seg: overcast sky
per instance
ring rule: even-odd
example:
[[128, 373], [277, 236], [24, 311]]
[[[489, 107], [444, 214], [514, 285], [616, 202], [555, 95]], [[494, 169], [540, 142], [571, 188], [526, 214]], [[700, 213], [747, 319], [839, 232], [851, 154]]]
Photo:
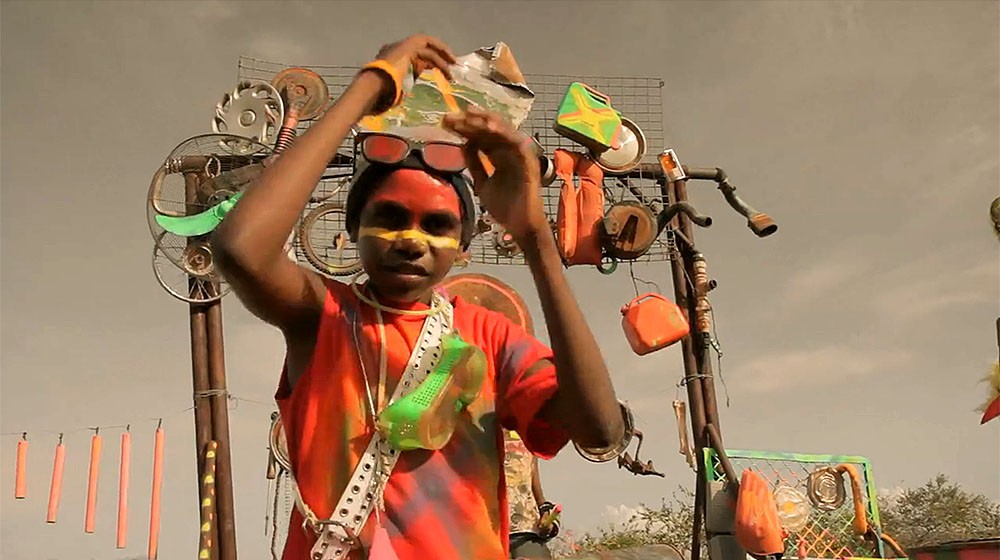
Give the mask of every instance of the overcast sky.
[[[712, 294], [731, 406], [720, 411], [728, 447], [869, 456], [879, 488], [920, 484], [940, 471], [969, 488], [1000, 500], [1000, 422], [981, 427], [974, 409], [987, 395], [979, 380], [997, 357], [994, 322], [999, 310], [1000, 256], [987, 211], [1000, 186], [998, 2], [507, 2], [369, 3], [2, 2], [2, 273], [2, 376], [0, 461], [1, 557], [9, 560], [127, 558], [145, 554], [154, 417], [163, 416], [167, 440], [161, 559], [193, 557], [197, 541], [197, 508], [189, 349], [187, 308], [157, 287], [149, 265], [152, 248], [143, 206], [150, 177], [172, 148], [186, 138], [209, 131], [215, 102], [234, 85], [240, 54], [296, 65], [364, 63], [387, 41], [420, 31], [441, 35], [459, 54], [501, 40], [510, 44], [525, 73], [663, 76], [665, 137], [689, 165], [723, 166], [748, 200], [780, 222], [778, 235], [756, 240], [708, 184], [690, 187], [692, 199], [716, 224], [696, 235], [719, 287]], [[640, 358], [631, 353], [621, 332], [619, 308], [635, 295], [627, 275], [572, 269], [569, 276], [609, 362], [621, 397], [630, 401], [650, 442], [644, 449], [667, 479], [634, 477], [612, 465], [589, 465], [569, 450], [541, 468], [548, 497], [564, 504], [565, 527], [579, 531], [601, 524], [609, 507], [653, 502], [695, 479], [678, 454], [671, 403], [682, 368], [677, 348]], [[231, 414], [240, 554], [246, 560], [269, 559], [264, 537], [266, 433], [283, 347], [280, 335], [250, 316], [232, 296], [225, 301], [227, 363], [231, 393], [245, 399]], [[96, 535], [82, 533], [89, 426], [131, 424], [134, 439], [130, 546], [114, 550], [119, 428], [107, 428]], [[43, 521], [57, 431], [67, 431], [68, 454], [60, 521], [52, 526]], [[12, 500], [15, 434], [30, 432], [29, 500]], [[525, 269], [480, 267], [521, 289], [540, 321], [536, 297]], [[635, 269], [669, 291], [669, 268], [660, 263]]]

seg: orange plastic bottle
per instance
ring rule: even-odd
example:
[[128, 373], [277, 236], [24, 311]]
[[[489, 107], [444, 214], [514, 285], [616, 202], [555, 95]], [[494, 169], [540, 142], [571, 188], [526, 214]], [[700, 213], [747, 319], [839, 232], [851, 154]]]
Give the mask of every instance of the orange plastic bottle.
[[690, 326], [680, 308], [672, 301], [657, 293], [648, 293], [639, 296], [621, 308], [623, 330], [634, 352], [639, 355], [644, 355], [666, 347], [679, 341], [690, 332]]

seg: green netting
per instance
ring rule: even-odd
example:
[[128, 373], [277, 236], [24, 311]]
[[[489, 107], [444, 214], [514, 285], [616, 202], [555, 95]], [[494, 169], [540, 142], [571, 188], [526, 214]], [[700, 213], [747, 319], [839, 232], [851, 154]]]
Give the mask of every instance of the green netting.
[[[877, 503], [877, 494], [869, 461], [865, 457], [851, 456], [816, 455], [744, 450], [727, 450], [726, 452], [738, 476], [746, 469], [754, 471], [771, 485], [772, 491], [780, 486], [788, 486], [806, 495], [809, 475], [817, 469], [845, 464], [853, 465], [861, 477], [863, 497], [870, 525], [879, 533], [881, 526]], [[846, 497], [843, 505], [829, 512], [812, 506], [806, 526], [798, 531], [789, 531], [785, 557], [799, 557], [800, 541], [804, 546], [805, 558], [884, 557], [884, 548], [880, 540], [876, 545], [856, 535], [852, 529], [854, 513], [850, 484], [845, 475]], [[717, 455], [712, 449], [704, 449], [704, 456], [706, 477], [711, 481], [723, 481], [725, 476]]]

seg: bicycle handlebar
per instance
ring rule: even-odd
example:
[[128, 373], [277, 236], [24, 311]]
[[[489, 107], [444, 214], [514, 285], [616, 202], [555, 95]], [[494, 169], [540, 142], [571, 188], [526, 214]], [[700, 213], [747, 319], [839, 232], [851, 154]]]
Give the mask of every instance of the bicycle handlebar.
[[[709, 180], [716, 183], [730, 207], [748, 220], [748, 226], [757, 236], [762, 238], [771, 235], [777, 231], [778, 226], [769, 216], [756, 210], [735, 194], [736, 187], [731, 184], [725, 171], [717, 167], [712, 168], [681, 166], [687, 178], [698, 180]], [[667, 180], [665, 173], [659, 164], [644, 163], [622, 176], [629, 178], [642, 178], [659, 180], [663, 181]]]

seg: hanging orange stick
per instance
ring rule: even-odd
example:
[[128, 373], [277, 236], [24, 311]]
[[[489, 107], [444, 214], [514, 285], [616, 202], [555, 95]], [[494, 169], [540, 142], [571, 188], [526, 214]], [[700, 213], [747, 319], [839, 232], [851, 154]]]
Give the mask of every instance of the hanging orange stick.
[[99, 433], [99, 428], [96, 428], [92, 439], [88, 485], [88, 490], [85, 517], [85, 533], [93, 533], [95, 529], [95, 523], [98, 480], [99, 476], [100, 457], [102, 448], [102, 438]]
[[127, 524], [129, 473], [130, 463], [130, 451], [131, 445], [129, 427], [127, 426], [126, 431], [122, 433], [121, 442], [121, 450], [119, 484], [118, 518], [117, 533], [117, 548], [122, 549], [126, 547], [127, 539]]
[[47, 523], [56, 523], [57, 515], [61, 493], [61, 488], [65, 458], [65, 448], [63, 444], [63, 434], [60, 434], [58, 443], [56, 447], [47, 513], [46, 520]]
[[148, 553], [148, 560], [156, 560], [158, 552], [158, 542], [160, 515], [160, 506], [162, 483], [163, 455], [164, 455], [164, 433], [162, 427], [162, 418], [158, 425], [155, 436], [152, 493], [151, 501], [150, 522]]
[[15, 489], [15, 499], [22, 499], [26, 498], [26, 469], [28, 446], [28, 442], [26, 436], [26, 432], [23, 432], [21, 441], [18, 441], [16, 458]]

